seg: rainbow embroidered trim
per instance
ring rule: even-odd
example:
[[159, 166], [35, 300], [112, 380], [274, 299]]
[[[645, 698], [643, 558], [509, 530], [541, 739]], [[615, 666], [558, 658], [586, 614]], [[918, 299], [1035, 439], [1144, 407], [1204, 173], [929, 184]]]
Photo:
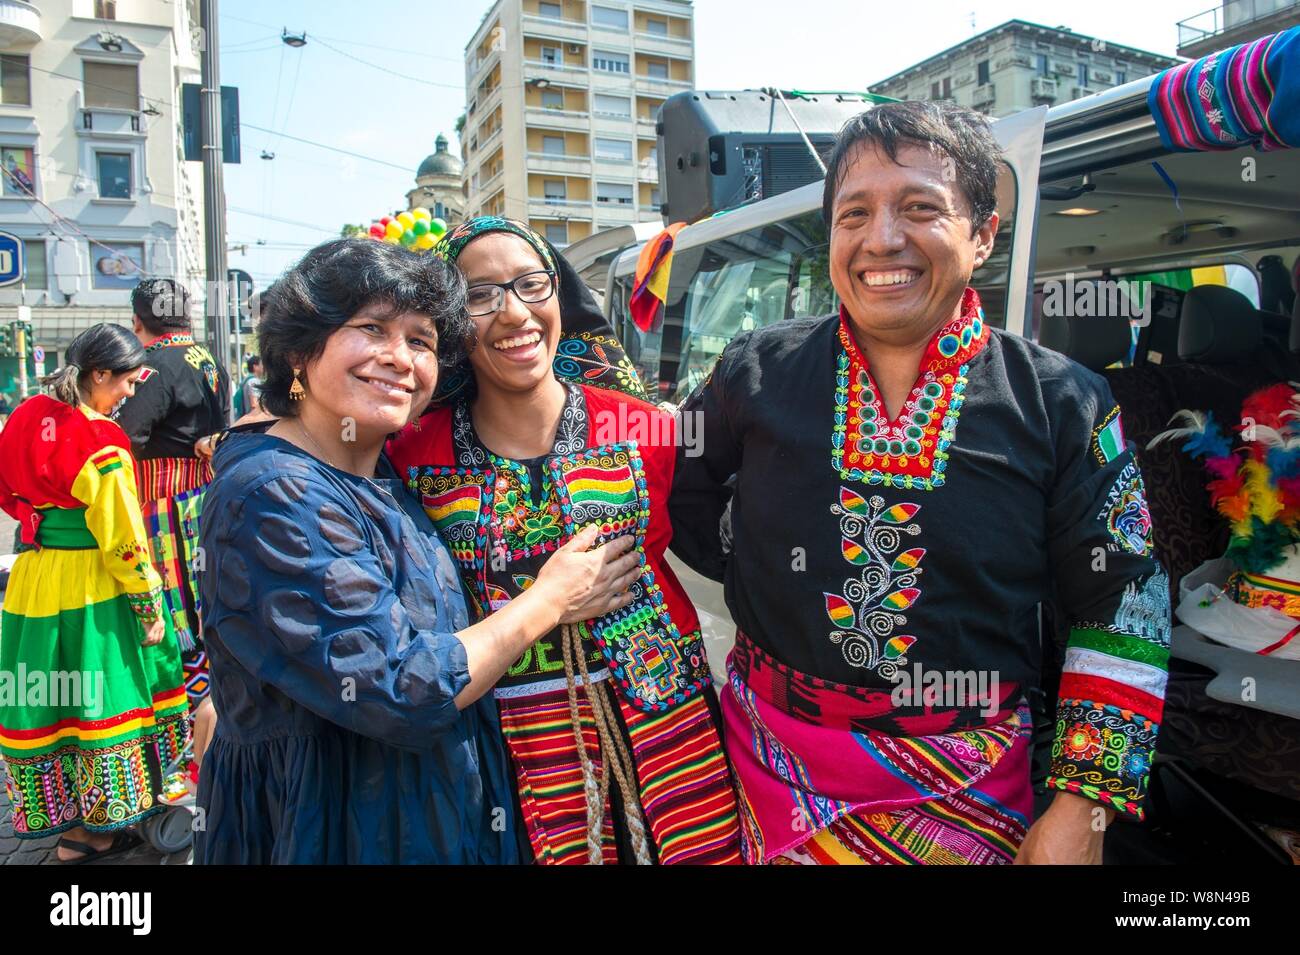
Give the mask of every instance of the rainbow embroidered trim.
[[841, 480], [891, 486], [901, 489], [934, 490], [945, 484], [948, 458], [965, 395], [970, 360], [982, 350], [990, 336], [976, 292], [967, 288], [959, 317], [941, 328], [927, 348], [916, 383], [898, 419], [889, 421], [866, 361], [849, 331], [847, 314], [842, 308], [838, 334], [841, 350], [836, 363], [835, 413], [832, 440], [832, 465]]

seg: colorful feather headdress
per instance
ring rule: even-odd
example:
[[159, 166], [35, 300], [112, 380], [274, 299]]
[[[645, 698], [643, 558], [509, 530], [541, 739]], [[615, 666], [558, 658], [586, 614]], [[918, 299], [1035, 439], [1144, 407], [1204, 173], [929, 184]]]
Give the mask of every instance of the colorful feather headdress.
[[1211, 412], [1179, 411], [1171, 421], [1186, 425], [1160, 433], [1147, 444], [1149, 449], [1164, 441], [1186, 438], [1181, 450], [1202, 461], [1211, 478], [1207, 486], [1213, 507], [1231, 523], [1231, 539], [1225, 556], [1247, 573], [1262, 574], [1283, 562], [1286, 548], [1300, 541], [1300, 383], [1278, 383], [1255, 392], [1242, 403], [1241, 423], [1231, 428], [1241, 443], [1235, 448]]

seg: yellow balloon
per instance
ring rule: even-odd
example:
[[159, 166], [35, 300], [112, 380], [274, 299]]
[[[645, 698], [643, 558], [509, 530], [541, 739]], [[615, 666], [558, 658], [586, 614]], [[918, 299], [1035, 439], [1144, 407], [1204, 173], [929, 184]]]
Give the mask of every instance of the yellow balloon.
[[396, 241], [405, 231], [404, 225], [397, 220], [392, 220], [387, 224], [385, 239], [388, 241]]
[[424, 207], [417, 207], [410, 212], [415, 219], [431, 220], [432, 217], [430, 211]]
[[403, 231], [411, 229], [415, 221], [414, 216], [409, 212], [402, 212], [395, 218], [403, 227]]
[[425, 234], [416, 239], [414, 246], [417, 250], [426, 250], [430, 249], [436, 244], [437, 240], [431, 235]]

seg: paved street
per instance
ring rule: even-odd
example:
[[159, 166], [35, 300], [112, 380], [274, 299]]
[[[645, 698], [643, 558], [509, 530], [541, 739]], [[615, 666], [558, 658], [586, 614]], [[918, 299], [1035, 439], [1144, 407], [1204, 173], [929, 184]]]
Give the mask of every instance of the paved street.
[[[2, 760], [0, 760], [0, 865], [60, 864], [56, 854], [57, 836], [34, 840], [19, 840], [14, 834], [7, 789], [8, 775]], [[92, 862], [86, 864], [130, 864], [139, 865], [162, 864], [185, 864], [188, 853], [165, 857], [146, 843], [129, 851], [98, 863]], [[0, 511], [0, 556], [12, 554], [16, 522]], [[4, 591], [0, 587], [0, 606], [3, 602]]]

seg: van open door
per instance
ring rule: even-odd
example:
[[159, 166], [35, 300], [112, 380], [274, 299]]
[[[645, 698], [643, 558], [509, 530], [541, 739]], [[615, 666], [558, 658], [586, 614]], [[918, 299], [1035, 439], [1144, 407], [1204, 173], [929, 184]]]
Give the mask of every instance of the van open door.
[[[1032, 279], [1036, 254], [1035, 243], [1039, 198], [1039, 175], [1048, 107], [1041, 106], [995, 121], [993, 131], [1004, 152], [1007, 168], [998, 180], [998, 209], [1001, 221], [993, 255], [972, 277], [972, 284], [984, 295], [986, 289], [997, 289], [1005, 298], [1001, 311], [1006, 317], [1006, 330], [1032, 338]], [[986, 312], [996, 303], [985, 301]], [[1009, 222], [1007, 210], [1013, 210]]]

